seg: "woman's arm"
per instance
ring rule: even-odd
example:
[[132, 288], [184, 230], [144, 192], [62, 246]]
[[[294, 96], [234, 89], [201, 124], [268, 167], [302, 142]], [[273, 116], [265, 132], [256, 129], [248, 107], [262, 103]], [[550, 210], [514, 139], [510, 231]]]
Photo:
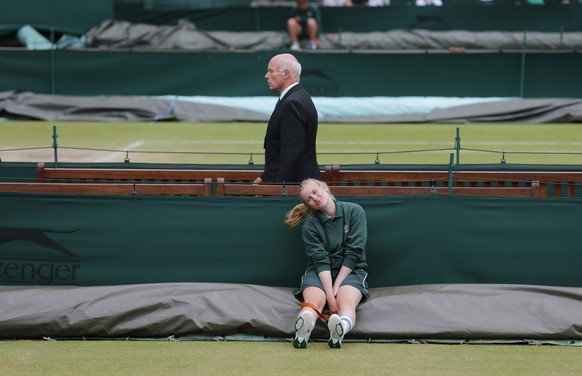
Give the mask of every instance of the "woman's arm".
[[324, 288], [324, 290], [329, 309], [331, 313], [337, 313], [338, 309], [336, 302], [335, 295], [335, 290], [332, 284], [332, 279], [330, 270], [325, 270], [318, 273], [318, 276]]
[[365, 250], [367, 239], [367, 222], [365, 213], [362, 207], [358, 205], [352, 207], [349, 219], [347, 218], [349, 225], [349, 233], [347, 234], [343, 264], [346, 268], [353, 269], [357, 264], [365, 261]]
[[340, 272], [339, 272], [333, 285], [333, 292], [334, 298], [337, 294], [340, 286], [343, 281], [352, 271], [352, 269], [347, 267], [345, 265], [341, 267]]

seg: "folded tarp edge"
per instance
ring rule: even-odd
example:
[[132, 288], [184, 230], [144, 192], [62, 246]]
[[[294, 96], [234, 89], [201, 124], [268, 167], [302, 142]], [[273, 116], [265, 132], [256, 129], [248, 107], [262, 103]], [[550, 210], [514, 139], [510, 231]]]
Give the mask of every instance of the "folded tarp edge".
[[[123, 337], [158, 338], [172, 336], [224, 336], [241, 335], [289, 338], [293, 335], [293, 323], [299, 310], [298, 304], [293, 295], [293, 288], [240, 284], [212, 283], [164, 283], [154, 284], [79, 287], [71, 286], [0, 286], [0, 331], [2, 338], [37, 339], [43, 338], [82, 337], [115, 338]], [[582, 340], [582, 334], [582, 288], [522, 285], [486, 284], [436, 284], [371, 288], [369, 299], [359, 306], [357, 326], [345, 338], [355, 340], [386, 340], [423, 338], [437, 340], [490, 340], [513, 339], [548, 340]], [[313, 332], [313, 339], [325, 339], [329, 336], [326, 326], [320, 321]]]

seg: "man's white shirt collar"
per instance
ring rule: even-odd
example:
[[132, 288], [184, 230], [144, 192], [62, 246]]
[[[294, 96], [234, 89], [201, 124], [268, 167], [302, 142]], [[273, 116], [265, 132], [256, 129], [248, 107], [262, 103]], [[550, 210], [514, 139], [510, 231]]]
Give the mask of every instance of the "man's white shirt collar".
[[289, 86], [281, 92], [279, 99], [281, 100], [290, 89], [295, 86], [299, 84], [299, 82], [295, 82], [297, 83], [294, 83]]

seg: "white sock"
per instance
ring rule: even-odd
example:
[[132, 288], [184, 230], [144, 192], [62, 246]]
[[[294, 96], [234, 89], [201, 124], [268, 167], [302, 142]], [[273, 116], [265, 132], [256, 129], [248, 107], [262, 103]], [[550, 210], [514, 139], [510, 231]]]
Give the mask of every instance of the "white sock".
[[341, 316], [342, 328], [343, 326], [344, 331], [344, 335], [347, 333], [352, 329], [353, 325], [352, 320], [347, 316]]

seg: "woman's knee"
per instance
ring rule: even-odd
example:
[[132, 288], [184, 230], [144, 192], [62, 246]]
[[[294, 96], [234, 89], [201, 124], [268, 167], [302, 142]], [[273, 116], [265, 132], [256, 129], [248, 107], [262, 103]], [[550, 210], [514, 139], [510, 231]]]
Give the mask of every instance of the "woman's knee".
[[325, 294], [322, 290], [316, 287], [306, 287], [303, 292], [303, 301], [313, 304], [317, 306], [319, 311], [323, 309], [326, 303], [326, 299]]
[[338, 305], [340, 308], [342, 307], [346, 309], [351, 309], [355, 310], [362, 298], [362, 293], [356, 288], [352, 286], [347, 285], [341, 287], [338, 291], [337, 297], [336, 297]]

